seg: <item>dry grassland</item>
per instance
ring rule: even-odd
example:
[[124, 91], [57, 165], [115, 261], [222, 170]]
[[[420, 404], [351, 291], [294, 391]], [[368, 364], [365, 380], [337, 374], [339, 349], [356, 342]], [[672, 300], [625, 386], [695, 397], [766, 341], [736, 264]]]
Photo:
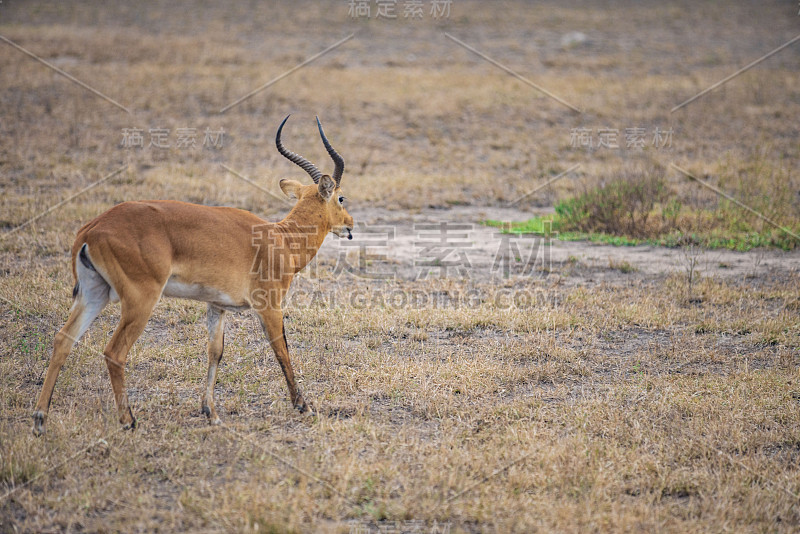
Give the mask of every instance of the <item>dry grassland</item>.
[[[474, 264], [466, 276], [414, 278], [413, 257], [395, 257], [393, 281], [332, 274], [341, 254], [359, 255], [329, 238], [313, 273], [300, 275], [286, 321], [290, 350], [304, 392], [320, 412], [309, 419], [292, 410], [281, 373], [253, 315], [232, 315], [216, 391], [223, 427], [209, 427], [199, 408], [205, 372], [205, 306], [186, 300], [163, 300], [127, 360], [127, 387], [140, 428], [121, 432], [101, 351], [117, 323], [120, 308], [109, 306], [67, 360], [56, 387], [46, 437], [33, 437], [30, 416], [51, 351], [53, 337], [68, 315], [72, 284], [68, 251], [79, 226], [124, 199], [160, 198], [239, 207], [276, 220], [288, 211], [276, 183], [281, 176], [301, 179], [302, 172], [276, 154], [274, 131], [287, 112], [295, 114], [284, 132], [286, 146], [331, 169], [312, 122], [320, 114], [330, 139], [347, 161], [343, 187], [356, 222], [392, 225], [406, 237], [420, 220], [468, 223], [546, 213], [554, 203], [626, 172], [663, 172], [674, 196], [690, 207], [727, 210], [716, 194], [670, 168], [673, 162], [787, 225], [800, 221], [800, 98], [798, 42], [674, 114], [671, 108], [800, 33], [797, 6], [789, 2], [687, 2], [495, 3], [454, 0], [449, 18], [418, 20], [386, 20], [349, 18], [347, 3], [17, 2], [0, 2], [0, 34], [131, 109], [131, 115], [73, 83], [4, 42], [0, 42], [0, 408], [0, 531], [160, 531], [377, 532], [381, 529], [463, 532], [599, 531], [792, 532], [800, 528], [800, 310], [798, 251], [752, 252], [717, 260], [708, 252], [649, 249], [628, 253], [588, 244], [552, 244], [553, 256], [531, 274], [499, 276], [488, 262]], [[646, 148], [593, 148], [572, 147], [570, 131], [577, 128], [646, 128]], [[578, 114], [459, 46], [445, 31], [583, 110]], [[226, 112], [218, 110], [353, 32], [348, 42]], [[143, 128], [144, 149], [121, 148], [124, 128]], [[511, 207], [507, 205], [576, 163], [581, 168]], [[150, 128], [169, 128], [169, 149], [148, 148]], [[177, 128], [197, 128], [197, 148], [177, 148]], [[202, 147], [204, 129], [226, 132], [222, 148]], [[654, 128], [673, 129], [671, 147], [652, 147]], [[17, 227], [121, 168], [125, 169], [23, 227]], [[402, 294], [427, 295], [424, 306], [388, 298]], [[563, 35], [583, 31], [587, 42], [562, 45]], [[222, 164], [251, 179], [259, 188], [226, 171]], [[686, 274], [700, 254], [699, 273]]]

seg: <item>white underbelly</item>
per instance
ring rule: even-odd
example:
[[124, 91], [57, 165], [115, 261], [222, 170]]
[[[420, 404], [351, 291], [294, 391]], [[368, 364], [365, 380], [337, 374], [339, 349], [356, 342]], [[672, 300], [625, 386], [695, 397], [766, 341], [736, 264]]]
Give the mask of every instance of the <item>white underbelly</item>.
[[242, 300], [237, 300], [226, 293], [215, 288], [206, 286], [199, 284], [191, 284], [178, 281], [171, 277], [163, 289], [162, 296], [169, 297], [183, 298], [207, 302], [223, 308], [232, 310], [249, 308], [249, 304]]

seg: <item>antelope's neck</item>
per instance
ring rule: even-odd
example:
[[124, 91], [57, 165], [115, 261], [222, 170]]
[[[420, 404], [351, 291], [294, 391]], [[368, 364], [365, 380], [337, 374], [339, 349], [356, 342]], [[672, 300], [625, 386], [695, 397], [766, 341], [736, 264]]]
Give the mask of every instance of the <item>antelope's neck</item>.
[[330, 226], [326, 216], [317, 206], [311, 206], [304, 202], [299, 202], [285, 218], [276, 225], [283, 235], [284, 243], [290, 252], [296, 273], [303, 269], [315, 256], [322, 244], [326, 236], [330, 231]]

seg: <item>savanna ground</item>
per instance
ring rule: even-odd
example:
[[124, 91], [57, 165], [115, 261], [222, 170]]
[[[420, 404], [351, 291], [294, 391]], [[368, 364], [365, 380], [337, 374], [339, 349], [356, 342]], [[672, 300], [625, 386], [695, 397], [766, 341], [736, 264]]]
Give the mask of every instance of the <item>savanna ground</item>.
[[[0, 7], [0, 34], [108, 96], [131, 113], [82, 88], [5, 42], [0, 43], [0, 258], [3, 274], [0, 289], [0, 530], [5, 531], [549, 531], [797, 531], [800, 523], [800, 257], [791, 236], [677, 171], [673, 163], [790, 230], [800, 227], [798, 42], [674, 113], [673, 107], [800, 34], [796, 2], [707, 2], [482, 3], [453, 0], [448, 17], [433, 18], [426, 0], [422, 20], [407, 20], [401, 0], [395, 19], [350, 17], [347, 3], [41, 3], [4, 0]], [[70, 356], [58, 381], [45, 437], [32, 436], [30, 416], [49, 357], [54, 334], [67, 318], [72, 284], [68, 251], [79, 226], [125, 199], [162, 198], [239, 207], [273, 220], [289, 211], [276, 184], [281, 177], [309, 179], [274, 151], [273, 136], [282, 117], [294, 113], [284, 132], [286, 146], [331, 169], [312, 120], [317, 113], [347, 164], [343, 187], [358, 226], [349, 247], [330, 237], [315, 264], [296, 280], [285, 324], [297, 375], [319, 415], [305, 418], [291, 409], [282, 375], [253, 315], [232, 315], [216, 392], [223, 427], [210, 427], [200, 412], [199, 397], [205, 374], [205, 307], [185, 300], [163, 300], [129, 357], [127, 383], [140, 428], [121, 432], [101, 351], [116, 324], [120, 308], [110, 305]], [[553, 206], [621, 178], [634, 181], [658, 175], [667, 193], [642, 229], [669, 222], [683, 247], [619, 247], [504, 234], [479, 222], [518, 221], [553, 213]], [[450, 247], [456, 265], [426, 259], [422, 223], [458, 224], [466, 247]], [[353, 32], [351, 40], [223, 113], [219, 110]], [[578, 109], [579, 114], [465, 49], [444, 32], [502, 63]], [[744, 253], [701, 248], [712, 236], [770, 246]], [[123, 129], [141, 128], [145, 147], [124, 148]], [[601, 127], [619, 130], [618, 148], [597, 145]], [[625, 128], [645, 128], [645, 146], [626, 146]], [[180, 147], [177, 128], [195, 128], [196, 147]], [[204, 146], [205, 129], [225, 132], [221, 146]], [[149, 144], [156, 128], [170, 129], [163, 149]], [[572, 138], [576, 128], [591, 129], [591, 149]], [[540, 185], [579, 164], [574, 170], [539, 190]], [[654, 144], [656, 129], [673, 134]]]

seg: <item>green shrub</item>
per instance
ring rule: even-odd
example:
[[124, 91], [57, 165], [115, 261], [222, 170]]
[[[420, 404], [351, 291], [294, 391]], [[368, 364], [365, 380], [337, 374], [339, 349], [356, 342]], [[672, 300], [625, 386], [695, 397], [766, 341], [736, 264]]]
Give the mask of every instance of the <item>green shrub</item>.
[[[585, 232], [593, 232], [640, 237], [647, 237], [653, 234], [653, 229], [647, 225], [656, 204], [663, 204], [662, 218], [674, 222], [680, 210], [680, 204], [667, 203], [668, 191], [663, 177], [657, 174], [618, 179], [597, 188], [587, 191], [576, 197], [561, 201], [554, 207], [563, 229]], [[660, 233], [661, 225], [658, 226], [655, 233]]]

